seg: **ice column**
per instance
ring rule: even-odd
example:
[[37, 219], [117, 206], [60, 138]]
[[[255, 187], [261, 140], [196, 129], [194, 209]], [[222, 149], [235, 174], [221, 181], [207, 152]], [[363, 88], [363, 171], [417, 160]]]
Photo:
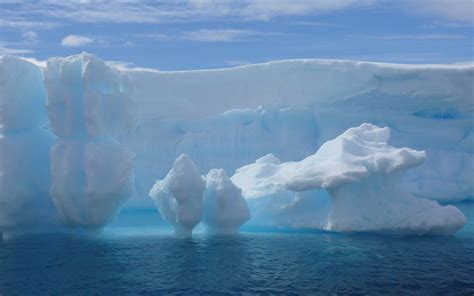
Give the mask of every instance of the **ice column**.
[[183, 154], [176, 159], [171, 169], [163, 180], [158, 180], [150, 191], [149, 195], [155, 203], [163, 219], [174, 227], [176, 235], [187, 236], [191, 235], [193, 228], [201, 221], [203, 214], [203, 194], [205, 187], [205, 183], [193, 161], [187, 155]]
[[125, 77], [118, 71], [109, 67], [102, 61], [91, 55], [84, 53], [66, 58], [52, 58], [48, 60], [45, 75], [45, 81], [48, 94], [47, 107], [52, 129], [59, 138], [51, 150], [51, 167], [52, 177], [51, 196], [63, 222], [68, 226], [97, 230], [113, 219], [123, 204], [132, 193], [134, 185], [133, 162], [134, 154], [120, 145], [115, 138], [121, 133], [134, 125], [131, 103], [127, 95], [130, 90]]

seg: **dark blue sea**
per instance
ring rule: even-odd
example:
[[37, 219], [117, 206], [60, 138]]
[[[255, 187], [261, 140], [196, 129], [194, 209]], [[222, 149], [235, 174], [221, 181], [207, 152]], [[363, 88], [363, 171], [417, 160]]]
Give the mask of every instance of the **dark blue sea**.
[[160, 225], [157, 211], [137, 212], [123, 212], [114, 224], [97, 237], [73, 237], [62, 235], [37, 236], [0, 244], [0, 295], [163, 295], [353, 295], [474, 295], [474, 203], [457, 204], [468, 218], [469, 224], [454, 237], [408, 237], [361, 235], [349, 235], [310, 231], [291, 232], [280, 230], [258, 230], [246, 229], [239, 235], [231, 237], [213, 237], [198, 233], [192, 239], [179, 239], [172, 236], [169, 229]]

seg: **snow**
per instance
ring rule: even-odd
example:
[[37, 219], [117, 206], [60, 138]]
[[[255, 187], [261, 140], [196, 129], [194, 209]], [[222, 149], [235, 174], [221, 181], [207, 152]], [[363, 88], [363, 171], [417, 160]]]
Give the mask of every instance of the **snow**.
[[191, 235], [193, 228], [201, 221], [203, 213], [203, 194], [205, 187], [205, 183], [193, 161], [187, 155], [183, 154], [175, 160], [171, 169], [163, 180], [158, 180], [149, 192], [149, 196], [153, 199], [163, 219], [174, 227], [176, 234], [184, 236]]
[[[351, 128], [336, 138], [323, 144], [316, 153], [298, 162], [287, 162], [279, 164], [273, 156], [266, 156], [251, 164], [238, 169], [231, 179], [238, 187], [242, 188], [244, 197], [248, 200], [253, 211], [252, 216], [261, 216], [260, 223], [273, 225], [307, 227], [344, 232], [375, 232], [426, 235], [451, 235], [464, 226], [466, 219], [458, 209], [452, 206], [440, 206], [437, 202], [421, 198], [416, 198], [399, 185], [400, 177], [407, 169], [420, 165], [426, 158], [425, 152], [406, 148], [396, 148], [388, 145], [391, 130], [365, 123], [357, 127]], [[308, 215], [294, 214], [289, 225], [287, 219], [282, 222], [280, 216], [286, 212], [294, 210], [296, 204], [313, 196], [317, 206], [313, 208], [313, 220], [308, 220]], [[329, 200], [321, 194], [313, 191], [318, 189], [325, 189], [330, 196]], [[329, 202], [328, 213], [323, 212], [326, 202]], [[301, 196], [300, 192], [308, 192]], [[268, 163], [267, 159], [275, 160]]]
[[241, 191], [229, 178], [223, 169], [212, 169], [206, 176], [206, 188], [204, 194], [204, 211], [203, 222], [208, 228], [210, 233], [221, 234], [234, 234], [238, 232], [240, 226], [250, 219], [250, 212], [246, 202], [242, 195]]
[[48, 60], [44, 75], [47, 92], [47, 106], [52, 131], [59, 137], [51, 149], [51, 170], [52, 182], [50, 194], [63, 223], [72, 228], [99, 230], [114, 218], [124, 203], [134, 193], [134, 178], [133, 167], [134, 153], [118, 143], [116, 139], [118, 135], [133, 126], [133, 111], [130, 107], [131, 103], [124, 91], [130, 90], [126, 80], [121, 73], [105, 65], [105, 63], [93, 56], [86, 54], [65, 58], [52, 58]]

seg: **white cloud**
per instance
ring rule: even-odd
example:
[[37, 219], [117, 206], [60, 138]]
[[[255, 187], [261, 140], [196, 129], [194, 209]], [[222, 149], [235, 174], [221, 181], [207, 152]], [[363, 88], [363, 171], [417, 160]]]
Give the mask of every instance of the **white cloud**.
[[309, 15], [309, 14], [322, 13], [346, 8], [351, 6], [372, 4], [374, 1], [366, 0], [321, 0], [317, 1], [305, 0], [254, 0], [250, 1], [245, 1], [247, 5], [243, 5], [236, 13], [249, 18], [260, 19], [269, 19], [280, 16]]
[[[51, 29], [59, 26], [61, 24], [53, 22], [37, 21], [30, 21], [19, 19], [14, 20], [4, 19], [0, 19], [0, 28], [15, 29], [27, 30], [36, 29], [34, 30], [43, 29]], [[0, 15], [15, 15], [15, 12], [0, 9]]]
[[240, 66], [252, 64], [252, 62], [243, 60], [230, 60], [226, 61], [226, 63], [227, 65], [235, 67], [236, 66]]
[[463, 35], [459, 35], [439, 34], [429, 34], [427, 35], [388, 35], [380, 37], [381, 39], [388, 40], [455, 40], [466, 39], [467, 37]]
[[259, 33], [254, 31], [248, 30], [224, 29], [203, 29], [199, 30], [193, 31], [183, 33], [183, 38], [195, 41], [208, 42], [227, 42], [239, 40], [254, 35], [258, 35]]
[[[8, 15], [10, 20], [5, 21], [5, 25], [20, 26], [20, 23], [14, 24], [14, 22], [23, 22], [25, 17], [52, 17], [58, 19], [65, 19], [77, 22], [89, 23], [94, 22], [131, 23], [154, 23], [222, 18], [249, 19], [267, 20], [276, 17], [282, 16], [307, 15], [343, 9], [348, 7], [372, 4], [375, 0], [260, 0], [180, 0], [176, 1], [160, 0], [155, 1], [139, 0], [119, 0], [115, 1], [89, 0], [62, 1], [54, 0], [45, 0], [36, 2], [25, 2], [20, 8], [10, 9], [6, 8], [0, 9], [0, 15]], [[23, 26], [33, 25], [24, 22]]]
[[29, 49], [17, 49], [8, 47], [0, 43], [0, 54], [8, 54], [15, 55], [30, 54], [34, 52], [33, 50]]
[[76, 35], [68, 35], [61, 41], [61, 45], [65, 47], [78, 47], [85, 46], [91, 44], [94, 40], [94, 39], [89, 37]]
[[119, 61], [109, 60], [111, 61], [105, 61], [105, 62], [108, 66], [116, 68], [120, 70], [128, 70], [134, 68], [134, 63], [129, 62]]
[[27, 31], [22, 34], [22, 38], [27, 42], [30, 43], [34, 43], [38, 41], [38, 34], [35, 32], [31, 31]]
[[427, 14], [462, 22], [473, 23], [474, 21], [474, 1], [470, 0], [429, 0], [431, 1], [423, 0], [412, 0], [405, 3], [411, 9], [419, 13]]

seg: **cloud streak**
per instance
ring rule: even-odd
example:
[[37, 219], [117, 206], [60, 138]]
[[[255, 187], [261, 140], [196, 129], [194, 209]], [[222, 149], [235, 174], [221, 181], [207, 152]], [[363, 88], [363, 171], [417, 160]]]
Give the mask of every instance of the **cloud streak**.
[[183, 33], [182, 38], [194, 41], [203, 42], [226, 42], [241, 41], [246, 40], [253, 36], [274, 35], [277, 33], [266, 33], [257, 31], [249, 30], [225, 29], [203, 29], [199, 30], [193, 31]]

